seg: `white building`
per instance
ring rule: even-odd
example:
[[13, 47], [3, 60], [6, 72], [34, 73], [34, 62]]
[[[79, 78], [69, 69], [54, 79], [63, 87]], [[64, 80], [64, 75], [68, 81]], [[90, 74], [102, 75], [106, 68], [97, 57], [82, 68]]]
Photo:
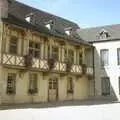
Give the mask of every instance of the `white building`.
[[81, 28], [80, 35], [83, 39], [88, 41], [93, 44], [94, 48], [95, 46], [94, 53], [94, 58], [95, 76], [95, 96], [99, 98], [100, 98], [103, 96], [104, 96], [103, 98], [115, 99], [120, 100], [120, 26], [119, 24], [117, 25], [111, 25], [100, 27], [90, 28], [82, 29]]

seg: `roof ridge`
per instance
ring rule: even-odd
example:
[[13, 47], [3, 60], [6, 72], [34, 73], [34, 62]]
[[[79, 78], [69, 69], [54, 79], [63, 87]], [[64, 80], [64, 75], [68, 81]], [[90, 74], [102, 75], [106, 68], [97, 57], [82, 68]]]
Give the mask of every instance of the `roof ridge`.
[[110, 25], [105, 25], [93, 27], [81, 28], [81, 30], [93, 29], [100, 28], [104, 28], [109, 27], [118, 26], [119, 25], [120, 27], [120, 24], [108, 24]]

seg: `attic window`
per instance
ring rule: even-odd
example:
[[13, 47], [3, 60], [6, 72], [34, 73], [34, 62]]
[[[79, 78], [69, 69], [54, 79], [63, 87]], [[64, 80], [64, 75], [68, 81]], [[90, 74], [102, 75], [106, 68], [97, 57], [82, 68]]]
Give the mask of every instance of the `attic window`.
[[32, 16], [33, 18], [33, 13], [29, 13], [31, 14], [26, 15], [25, 19], [27, 22], [31, 22]]
[[51, 21], [45, 22], [45, 25], [49, 30], [52, 29], [54, 23], [53, 20], [49, 20]]
[[28, 22], [30, 22], [30, 16], [29, 16], [24, 19]]
[[65, 33], [69, 36], [71, 34], [72, 28], [70, 26], [69, 28], [65, 28]]
[[107, 33], [109, 32], [104, 29], [102, 29], [99, 33], [99, 38], [101, 39], [105, 39], [109, 37], [110, 37], [109, 33]]

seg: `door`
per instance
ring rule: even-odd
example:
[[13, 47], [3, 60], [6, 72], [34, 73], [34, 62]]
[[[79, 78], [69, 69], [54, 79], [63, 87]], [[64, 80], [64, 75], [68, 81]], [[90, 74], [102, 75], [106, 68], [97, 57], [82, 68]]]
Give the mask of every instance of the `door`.
[[101, 79], [102, 81], [101, 80], [102, 84], [102, 94], [103, 96], [107, 96], [110, 95], [110, 82], [109, 77], [104, 77]]
[[58, 79], [56, 78], [51, 79], [53, 78], [49, 79], [49, 86], [48, 95], [49, 101], [56, 101], [57, 100], [58, 92]]
[[68, 100], [72, 100], [73, 98], [73, 91], [74, 93], [73, 88], [73, 81], [72, 77], [68, 77], [67, 82], [67, 98]]

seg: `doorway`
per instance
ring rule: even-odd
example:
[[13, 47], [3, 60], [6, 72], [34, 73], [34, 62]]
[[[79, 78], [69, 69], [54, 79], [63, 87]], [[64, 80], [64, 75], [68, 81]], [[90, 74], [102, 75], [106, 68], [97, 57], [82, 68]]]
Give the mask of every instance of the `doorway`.
[[48, 93], [48, 100], [51, 101], [56, 101], [58, 98], [58, 78], [50, 78], [49, 80], [49, 84], [48, 88], [49, 86]]

